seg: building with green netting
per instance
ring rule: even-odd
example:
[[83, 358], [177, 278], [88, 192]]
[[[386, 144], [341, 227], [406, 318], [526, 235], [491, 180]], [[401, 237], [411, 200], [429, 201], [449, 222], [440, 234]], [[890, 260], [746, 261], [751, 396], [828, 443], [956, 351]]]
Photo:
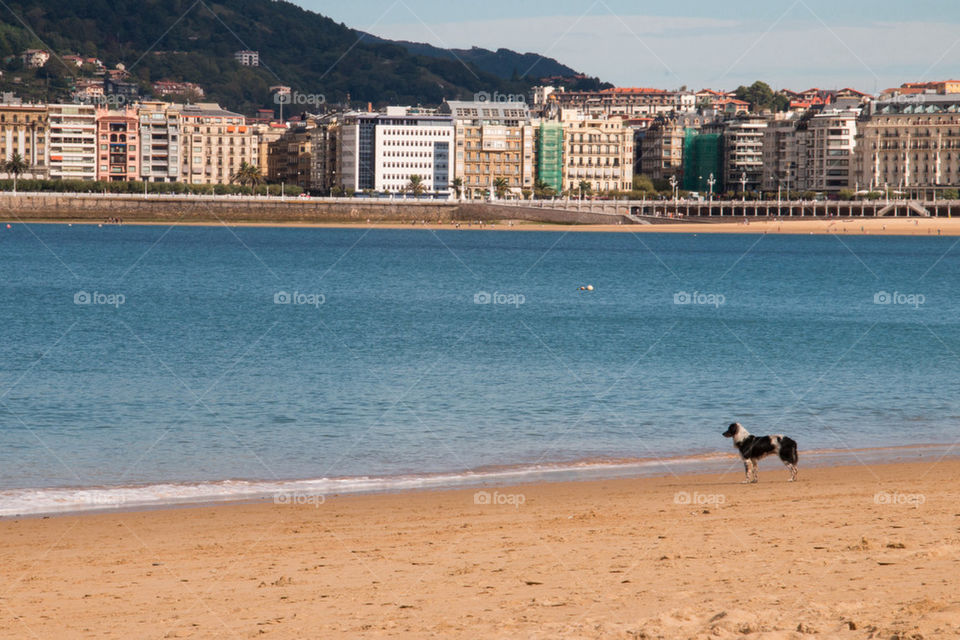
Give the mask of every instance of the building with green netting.
[[715, 182], [712, 190], [715, 194], [722, 190], [722, 133], [704, 133], [697, 129], [687, 128], [685, 132], [683, 151], [683, 170], [682, 189], [689, 191], [697, 191], [704, 195], [709, 194], [711, 190], [709, 180], [712, 173]]
[[562, 193], [563, 159], [563, 130], [561, 124], [557, 122], [542, 122], [539, 128], [537, 138], [537, 179], [552, 188], [558, 194]]

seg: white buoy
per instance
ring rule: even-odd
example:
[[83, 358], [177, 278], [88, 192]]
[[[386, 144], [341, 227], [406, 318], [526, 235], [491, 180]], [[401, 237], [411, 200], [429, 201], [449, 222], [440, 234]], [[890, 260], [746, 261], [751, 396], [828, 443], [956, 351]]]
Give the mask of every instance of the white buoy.
[[586, 289], [589, 291], [593, 291], [594, 289], [593, 285], [587, 285]]

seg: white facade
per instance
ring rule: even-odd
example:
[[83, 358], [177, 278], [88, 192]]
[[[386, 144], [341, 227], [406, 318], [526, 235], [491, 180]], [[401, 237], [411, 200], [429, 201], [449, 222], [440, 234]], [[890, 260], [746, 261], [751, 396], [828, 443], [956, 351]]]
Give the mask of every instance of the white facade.
[[420, 176], [425, 192], [444, 192], [449, 190], [454, 130], [451, 119], [432, 119], [403, 116], [394, 120], [388, 110], [387, 117], [375, 127], [374, 179], [376, 191], [402, 192], [406, 190], [412, 175]]
[[251, 66], [255, 67], [259, 66], [259, 52], [250, 50], [242, 50], [235, 52], [234, 56], [235, 60], [244, 66]]
[[804, 138], [805, 151], [800, 169], [801, 179], [806, 189], [830, 193], [855, 187], [855, 152], [858, 110], [827, 111], [813, 117], [809, 122]]
[[49, 140], [48, 147], [50, 178], [55, 179], [95, 181], [97, 175], [96, 154], [97, 136], [96, 109], [93, 105], [70, 104], [52, 104], [48, 106], [49, 122]]

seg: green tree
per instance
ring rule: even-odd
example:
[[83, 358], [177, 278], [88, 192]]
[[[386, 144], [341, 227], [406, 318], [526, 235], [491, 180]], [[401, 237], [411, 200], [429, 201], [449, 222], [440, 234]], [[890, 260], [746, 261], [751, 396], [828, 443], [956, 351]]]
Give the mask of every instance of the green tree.
[[586, 180], [581, 180], [578, 184], [578, 191], [580, 195], [586, 196], [590, 195], [592, 191], [592, 186], [590, 182]]
[[503, 199], [509, 189], [509, 183], [507, 179], [503, 177], [498, 177], [493, 181], [493, 185], [497, 198]]
[[552, 197], [556, 194], [556, 190], [546, 182], [538, 179], [534, 183], [533, 192], [535, 198], [548, 198]]
[[781, 111], [786, 109], [789, 105], [789, 99], [785, 96], [775, 93], [767, 83], [761, 81], [757, 81], [748, 87], [742, 85], [736, 89], [735, 94], [738, 99], [749, 102], [752, 110], [768, 109], [774, 111]]
[[238, 170], [230, 179], [231, 183], [237, 183], [242, 186], [247, 185], [254, 187], [262, 183], [264, 179], [258, 167], [249, 164], [243, 160]]
[[423, 182], [423, 178], [420, 176], [415, 174], [410, 176], [409, 181], [406, 186], [406, 190], [412, 193], [416, 198], [424, 193], [426, 187]]
[[641, 192], [652, 193], [656, 191], [653, 181], [648, 176], [642, 175], [636, 175], [633, 179], [633, 190]]
[[462, 178], [456, 177], [458, 178], [454, 178], [451, 184], [454, 190], [456, 198], [460, 200], [463, 188], [463, 182]]
[[16, 193], [17, 187], [17, 181], [20, 175], [27, 171], [29, 167], [28, 163], [23, 158], [20, 153], [14, 152], [9, 160], [3, 163], [3, 168], [5, 172], [13, 176], [13, 192]]

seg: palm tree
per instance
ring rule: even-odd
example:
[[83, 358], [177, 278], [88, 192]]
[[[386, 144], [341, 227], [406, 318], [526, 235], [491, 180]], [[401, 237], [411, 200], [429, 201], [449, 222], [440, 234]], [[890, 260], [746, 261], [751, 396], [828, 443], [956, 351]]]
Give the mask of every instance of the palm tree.
[[502, 199], [505, 197], [506, 193], [509, 189], [509, 183], [507, 179], [503, 177], [499, 177], [494, 180], [493, 185], [497, 198]]
[[554, 196], [555, 192], [554, 188], [544, 181], [539, 179], [535, 181], [533, 189], [535, 197], [540, 198], [548, 198]]
[[13, 175], [14, 183], [13, 193], [16, 193], [18, 177], [29, 169], [29, 166], [20, 153], [14, 152], [9, 160], [3, 163], [3, 168], [6, 173]]
[[591, 195], [592, 187], [590, 182], [586, 180], [581, 180], [578, 185], [578, 188], [581, 195]]
[[462, 178], [456, 177], [458, 178], [454, 178], [451, 184], [455, 192], [456, 198], [460, 200], [463, 187], [463, 182]]
[[415, 197], [417, 197], [423, 194], [426, 187], [423, 183], [423, 178], [420, 176], [415, 174], [410, 176], [409, 181], [406, 187], [406, 190], [412, 192]]
[[258, 167], [249, 164], [243, 160], [238, 170], [231, 178], [231, 183], [235, 182], [241, 185], [249, 185], [254, 187], [263, 182], [263, 176]]

